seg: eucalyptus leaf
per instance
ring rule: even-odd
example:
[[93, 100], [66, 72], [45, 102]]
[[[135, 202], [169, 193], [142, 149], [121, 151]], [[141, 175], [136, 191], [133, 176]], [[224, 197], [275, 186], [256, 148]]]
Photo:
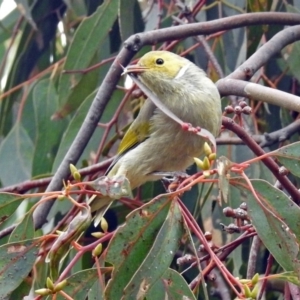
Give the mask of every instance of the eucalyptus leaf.
[[[113, 24], [117, 17], [118, 0], [110, 0], [112, 1], [105, 0], [102, 5], [98, 7], [97, 11], [82, 22], [77, 30], [72, 43], [68, 51], [66, 61], [64, 65], [64, 70], [79, 70], [88, 67], [94, 57], [97, 50], [109, 32]], [[64, 104], [72, 94], [72, 90], [79, 84], [83, 76], [80, 72], [76, 74], [62, 74], [60, 78], [58, 90], [59, 98], [59, 103]]]
[[[265, 181], [259, 180], [252, 180], [251, 183], [255, 190], [256, 196], [260, 199], [261, 203], [259, 203], [255, 196], [249, 190], [248, 184], [243, 180], [234, 179], [230, 182], [247, 194], [247, 210], [250, 216], [252, 223], [256, 229], [258, 235], [264, 244], [279, 264], [283, 267], [285, 271], [293, 271], [300, 276], [299, 243], [299, 226], [293, 220], [299, 220], [300, 210], [287, 196], [285, 196], [283, 192], [273, 187], [272, 185]], [[295, 209], [289, 209], [291, 204]], [[294, 216], [289, 215], [293, 212]]]
[[[106, 260], [110, 263], [114, 265], [113, 273], [105, 292], [105, 297], [109, 299], [121, 299], [125, 288], [133, 279], [135, 274], [143, 266], [150, 254], [152, 248], [155, 247], [156, 241], [159, 237], [160, 233], [163, 228], [171, 207], [171, 201], [164, 197], [159, 199], [151, 201], [128, 215], [125, 225], [119, 228], [110, 243], [107, 251]], [[158, 263], [157, 269], [153, 271], [155, 273], [159, 271], [165, 273], [165, 266], [161, 267]], [[148, 269], [144, 275], [148, 278], [152, 276], [152, 269]], [[135, 287], [140, 286], [143, 282], [144, 277], [139, 277], [138, 282]], [[173, 257], [174, 253], [169, 253], [169, 258]], [[129, 296], [127, 292], [127, 297]]]
[[11, 292], [15, 290], [28, 275], [38, 255], [40, 245], [39, 241], [35, 240], [24, 240], [26, 241], [21, 241], [10, 243], [0, 246], [0, 299], [5, 299]]
[[277, 158], [281, 164], [283, 164], [286, 168], [288, 170], [293, 174], [298, 177], [300, 177], [300, 142], [295, 142], [295, 143], [282, 147], [275, 152], [274, 154]]
[[24, 129], [20, 123], [16, 123], [9, 133], [0, 145], [0, 171], [0, 179], [3, 185], [6, 186], [15, 184], [31, 178], [31, 169], [33, 158], [33, 146], [32, 142], [27, 133]]

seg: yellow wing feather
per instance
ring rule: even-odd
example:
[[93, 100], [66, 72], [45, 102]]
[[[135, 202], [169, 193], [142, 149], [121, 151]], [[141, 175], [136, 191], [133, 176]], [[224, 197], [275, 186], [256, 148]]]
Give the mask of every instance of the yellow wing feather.
[[125, 134], [119, 146], [118, 151], [118, 155], [121, 155], [125, 153], [130, 149], [138, 144], [142, 142], [149, 137], [149, 134], [150, 124], [148, 123], [137, 124], [140, 126], [135, 126], [134, 122], [129, 128]]

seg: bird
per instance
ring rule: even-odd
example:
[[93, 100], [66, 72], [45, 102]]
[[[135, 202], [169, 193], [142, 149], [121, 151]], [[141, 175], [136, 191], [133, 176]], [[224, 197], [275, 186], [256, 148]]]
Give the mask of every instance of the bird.
[[[137, 116], [128, 129], [120, 143], [116, 157], [105, 174], [109, 179], [118, 176], [125, 176], [128, 180], [132, 190], [149, 181], [159, 180], [169, 173], [185, 171], [188, 167], [194, 163], [194, 157], [202, 156], [205, 139], [192, 132], [183, 130], [182, 126], [172, 119], [156, 106], [150, 99], [146, 99]], [[124, 74], [134, 74], [150, 91], [156, 95], [165, 106], [169, 110], [183, 121], [207, 130], [215, 137], [219, 134], [222, 114], [220, 95], [216, 86], [203, 70], [189, 60], [169, 51], [150, 51], [140, 58], [137, 64], [131, 65], [124, 69]], [[92, 212], [96, 212], [96, 218], [95, 223], [99, 223], [103, 214], [103, 208], [113, 200], [105, 197], [103, 201], [96, 198], [90, 203]]]

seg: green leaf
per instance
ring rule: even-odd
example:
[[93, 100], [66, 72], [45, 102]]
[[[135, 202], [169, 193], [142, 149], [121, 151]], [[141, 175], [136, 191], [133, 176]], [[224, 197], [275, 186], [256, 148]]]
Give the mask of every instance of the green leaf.
[[[299, 206], [294, 203], [285, 193], [280, 190], [276, 188], [268, 182], [266, 181], [254, 179], [255, 180], [251, 180], [252, 185], [262, 201], [265, 206], [266, 207], [273, 212], [282, 219], [282, 221], [286, 223], [293, 234], [295, 234], [300, 244], [300, 210]], [[251, 206], [250, 209], [251, 212]]]
[[[55, 49], [53, 52], [53, 45], [55, 45], [57, 27], [65, 10], [65, 6], [61, 0], [55, 1], [33, 1], [31, 12], [33, 18], [37, 25], [38, 30], [34, 30], [28, 22], [23, 26], [17, 41], [13, 46], [15, 56], [10, 59], [12, 63], [9, 69], [5, 86], [4, 91], [7, 91], [25, 81], [31, 76], [33, 69], [38, 70], [42, 70], [48, 67], [50, 63], [55, 57]], [[19, 89], [6, 96], [5, 101], [0, 101], [0, 133], [6, 135], [7, 135], [12, 126], [15, 122], [15, 117], [12, 110], [15, 104], [21, 97], [21, 90]], [[45, 58], [46, 52], [49, 55], [47, 61]], [[38, 65], [43, 61], [43, 65]], [[22, 96], [25, 97], [26, 93]]]
[[51, 79], [45, 79], [38, 82], [33, 89], [33, 100], [36, 128], [36, 138], [32, 169], [32, 175], [33, 177], [38, 175], [50, 173], [52, 169], [53, 162], [63, 133], [66, 125], [66, 120], [51, 120], [51, 117], [58, 107], [58, 97], [56, 93], [55, 88]]
[[86, 16], [87, 12], [85, 0], [64, 0], [64, 1], [70, 10], [75, 13], [77, 17], [82, 16]]
[[126, 299], [138, 298], [140, 288], [144, 286], [151, 287], [161, 277], [171, 264], [175, 254], [179, 247], [181, 238], [183, 234], [182, 219], [181, 213], [177, 201], [172, 201], [169, 213], [166, 219], [155, 238], [153, 245], [149, 253], [130, 280], [124, 290], [123, 297]]
[[3, 141], [0, 146], [0, 180], [4, 186], [12, 185], [23, 181], [27, 179], [31, 178], [31, 168], [33, 156], [33, 145], [27, 133], [21, 125], [18, 122], [11, 130]]
[[283, 147], [277, 150], [274, 155], [275, 155], [280, 163], [284, 166], [293, 174], [298, 177], [300, 177], [300, 142], [297, 142]]
[[[69, 149], [78, 132], [79, 129], [82, 124], [94, 98], [96, 94], [96, 91], [86, 98], [79, 108], [74, 116], [64, 134], [59, 147], [53, 166], [52, 172], [55, 172]], [[103, 123], [107, 122], [111, 119], [115, 112], [116, 107], [118, 106], [123, 96], [123, 92], [116, 90], [113, 95], [105, 109], [101, 121]], [[87, 158], [89, 157], [91, 151], [97, 148], [101, 139], [103, 135], [104, 129], [102, 128], [97, 128], [85, 149], [85, 150], [80, 159]], [[110, 134], [108, 138], [111, 136]]]
[[35, 144], [38, 129], [36, 125], [36, 121], [34, 115], [33, 93], [33, 90], [34, 84], [33, 84], [29, 86], [26, 101], [22, 109], [22, 114], [21, 118], [20, 123], [22, 126], [26, 131], [29, 137], [33, 142], [33, 146]]
[[[141, 32], [144, 31], [144, 23], [141, 11], [140, 6], [137, 0], [129, 0], [125, 1], [120, 1], [119, 4], [119, 14], [118, 18], [120, 30], [121, 37], [123, 42], [132, 35], [137, 32]], [[133, 15], [133, 17], [129, 18], [130, 15]]]
[[6, 244], [0, 247], [0, 299], [5, 299], [11, 292], [15, 290], [28, 275], [33, 266], [38, 255], [40, 245], [39, 241], [35, 240], [28, 240], [24, 241]]
[[193, 294], [184, 278], [176, 271], [172, 269], [167, 269], [163, 275], [148, 291], [146, 296], [147, 300], [166, 299], [196, 299], [194, 294]]
[[260, 195], [264, 202], [268, 204], [271, 209], [273, 209], [288, 226], [289, 230], [291, 230], [293, 234], [295, 234], [300, 244], [300, 210], [299, 206], [294, 203], [285, 193], [277, 189], [272, 185], [268, 182], [264, 181], [258, 181], [252, 180], [252, 184], [255, 189]]
[[88, 295], [88, 300], [103, 300], [104, 291], [103, 291], [101, 286], [99, 280], [96, 280], [92, 287], [91, 287], [89, 292]]
[[298, 275], [294, 272], [284, 272], [282, 273], [269, 275], [268, 278], [268, 279], [272, 279], [281, 280], [287, 281], [296, 285], [300, 286], [300, 282], [299, 275]]
[[300, 64], [299, 60], [298, 58], [297, 60], [300, 49], [300, 42], [295, 42], [292, 47], [292, 51], [289, 51], [288, 53], [288, 57], [286, 61], [287, 64], [289, 68], [290, 73], [299, 80], [300, 80], [300, 70], [299, 72]]
[[[76, 273], [66, 279], [67, 281], [67, 285], [62, 290], [75, 300], [80, 300], [85, 299], [90, 289], [94, 284], [97, 279], [98, 281], [98, 276], [97, 269], [88, 269]], [[65, 300], [65, 299], [62, 295], [58, 294], [57, 295], [57, 300]]]
[[16, 211], [16, 208], [21, 204], [19, 203], [25, 199], [23, 197], [19, 197], [13, 194], [7, 193], [0, 193], [0, 223], [2, 223], [4, 221], [11, 215]]
[[48, 276], [49, 276], [49, 271], [48, 264], [45, 263], [44, 260], [41, 260], [40, 262], [35, 265], [35, 270], [38, 275], [35, 279], [34, 286], [34, 287], [37, 291], [37, 289], [45, 288], [45, 284]]
[[45, 261], [49, 263], [50, 273], [52, 280], [57, 280], [58, 276], [59, 266], [63, 259], [65, 259], [70, 250], [70, 246], [72, 242], [77, 241], [83, 233], [88, 227], [91, 223], [92, 218], [90, 210], [90, 207], [83, 207], [80, 214], [77, 214], [71, 221], [65, 231], [61, 232], [55, 241], [52, 245], [46, 257]]
[[252, 180], [251, 182], [262, 204], [259, 204], [253, 194], [249, 192], [249, 188], [244, 180], [233, 179], [232, 183], [241, 190], [247, 193], [247, 200], [248, 212], [259, 237], [278, 263], [287, 271], [295, 271], [300, 277], [299, 244], [299, 222], [294, 220], [300, 220], [299, 208], [293, 203], [288, 198], [283, 192], [275, 188], [268, 182], [260, 180]]
[[120, 1], [119, 4], [119, 14], [118, 18], [120, 30], [121, 37], [124, 42], [128, 37], [134, 33], [134, 17], [130, 18], [127, 17], [133, 12], [135, 4], [136, 4], [136, 0], [128, 0], [126, 1]]
[[9, 243], [15, 242], [32, 239], [34, 238], [34, 233], [35, 229], [33, 220], [32, 215], [31, 213], [27, 213], [24, 217], [22, 221], [18, 224], [11, 234], [9, 239]]
[[15, 9], [10, 12], [10, 13], [1, 20], [0, 33], [0, 44], [4, 45], [3, 44], [4, 41], [11, 37], [11, 32], [15, 23], [20, 16], [19, 12], [15, 7]]
[[[68, 97], [64, 103], [59, 103], [63, 105], [58, 109], [58, 111], [53, 114], [53, 119], [61, 119], [63, 118], [78, 108], [86, 97], [97, 88], [97, 86], [99, 79], [99, 69], [94, 70], [89, 72], [82, 77], [78, 82], [79, 83], [73, 86], [74, 87], [67, 89], [70, 93]], [[91, 64], [93, 64], [97, 61], [98, 57], [94, 56], [93, 61], [92, 59]], [[69, 76], [67, 73], [62, 76]]]
[[[65, 70], [78, 70], [83, 69], [89, 66], [101, 44], [105, 39], [117, 17], [118, 5], [119, 0], [112, 0], [110, 1], [106, 0], [97, 10], [95, 13], [88, 17], [81, 23], [76, 32], [71, 45], [67, 54], [67, 58], [64, 67]], [[73, 89], [79, 84], [84, 75], [79, 73], [75, 74], [62, 74], [60, 78], [59, 87], [59, 101], [61, 105], [67, 102], [73, 93]], [[81, 99], [83, 99], [91, 92], [90, 90], [85, 96], [81, 95]]]
[[[125, 225], [119, 228], [108, 246], [106, 260], [114, 265], [114, 269], [112, 274], [112, 278], [109, 283], [105, 292], [106, 299], [121, 299], [123, 296], [135, 298], [139, 288], [144, 283], [152, 285], [168, 268], [179, 245], [179, 239], [182, 234], [181, 214], [176, 202], [168, 198], [165, 197], [153, 200], [128, 215]], [[134, 282], [134, 286], [130, 287], [131, 282]]]
[[31, 286], [30, 281], [26, 280], [23, 280], [20, 285], [10, 294], [9, 300], [22, 299], [27, 299], [24, 297], [28, 296], [32, 287]]

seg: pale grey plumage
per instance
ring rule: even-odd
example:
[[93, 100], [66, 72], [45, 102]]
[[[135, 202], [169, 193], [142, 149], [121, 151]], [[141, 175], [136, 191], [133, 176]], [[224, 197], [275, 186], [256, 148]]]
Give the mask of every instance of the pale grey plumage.
[[[139, 78], [151, 91], [155, 93], [165, 106], [183, 121], [210, 131], [214, 137], [218, 135], [221, 124], [221, 104], [219, 92], [214, 84], [206, 75], [204, 71], [188, 60], [173, 53], [165, 51], [152, 51], [143, 56], [140, 60], [136, 69], [145, 68], [138, 73]], [[128, 178], [132, 189], [137, 187], [148, 181], [158, 180], [160, 177], [153, 173], [160, 172], [165, 172], [183, 171], [193, 163], [193, 158], [202, 155], [204, 139], [193, 133], [183, 130], [181, 126], [162, 112], [148, 99], [142, 107], [138, 116], [132, 124], [129, 129], [138, 133], [141, 124], [150, 123], [150, 127], [147, 138], [143, 137], [135, 147], [123, 152], [114, 162], [108, 174], [109, 177], [123, 174]], [[94, 203], [91, 210], [96, 210], [101, 207], [101, 203]], [[163, 59], [163, 65], [157, 64], [158, 59]], [[136, 70], [129, 67], [128, 72]]]

